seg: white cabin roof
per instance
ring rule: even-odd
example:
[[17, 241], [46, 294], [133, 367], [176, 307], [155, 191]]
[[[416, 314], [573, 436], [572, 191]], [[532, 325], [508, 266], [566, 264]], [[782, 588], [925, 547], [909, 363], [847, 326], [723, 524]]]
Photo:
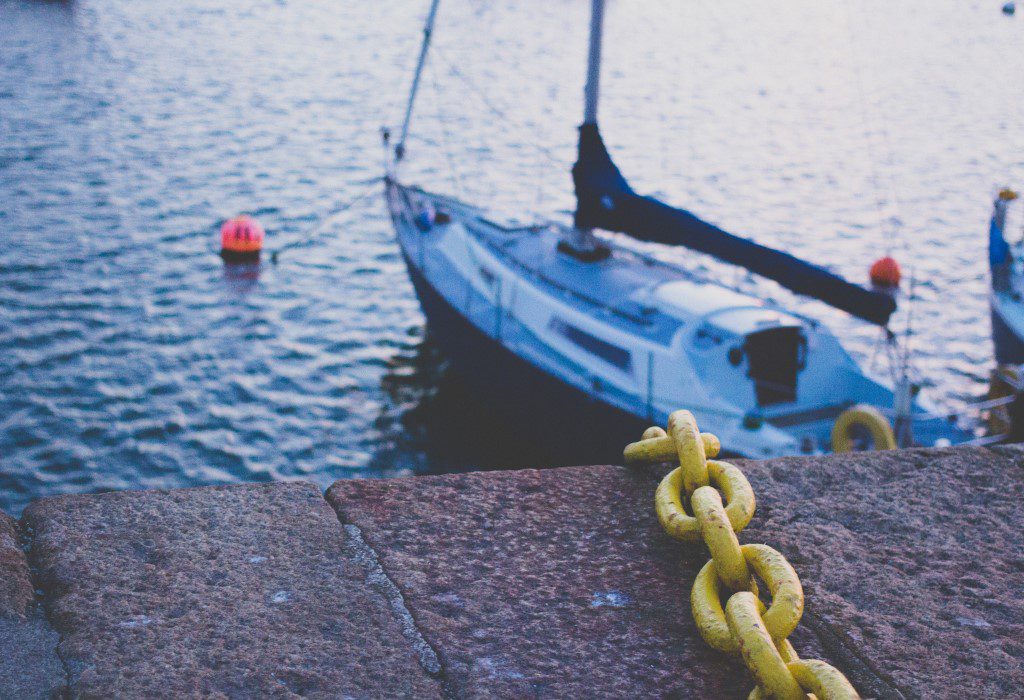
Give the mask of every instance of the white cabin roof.
[[686, 280], [676, 280], [657, 285], [650, 293], [649, 303], [655, 306], [664, 313], [683, 321], [700, 320], [710, 322], [732, 333], [743, 334], [765, 328], [783, 326], [802, 325], [798, 319], [774, 308], [767, 308], [762, 300], [721, 286], [697, 283]]

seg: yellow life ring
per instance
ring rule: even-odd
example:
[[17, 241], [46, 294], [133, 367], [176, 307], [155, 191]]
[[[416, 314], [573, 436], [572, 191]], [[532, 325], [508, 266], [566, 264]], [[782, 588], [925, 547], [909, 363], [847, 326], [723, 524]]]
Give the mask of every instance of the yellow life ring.
[[850, 430], [857, 429], [867, 432], [871, 438], [873, 450], [889, 450], [897, 447], [892, 427], [889, 421], [879, 410], [872, 406], [864, 404], [859, 404], [849, 408], [839, 415], [835, 422], [831, 434], [832, 452], [841, 453], [854, 451], [854, 440]]

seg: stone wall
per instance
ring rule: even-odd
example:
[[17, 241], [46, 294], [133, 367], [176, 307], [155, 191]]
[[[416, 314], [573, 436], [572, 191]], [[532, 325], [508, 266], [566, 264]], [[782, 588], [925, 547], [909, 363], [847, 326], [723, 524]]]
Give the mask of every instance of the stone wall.
[[[595, 466], [337, 482], [324, 496], [309, 483], [283, 483], [49, 498], [29, 506], [20, 522], [0, 521], [0, 697], [100, 696], [335, 697], [745, 697], [753, 685], [741, 664], [708, 648], [696, 633], [689, 611], [689, 588], [707, 553], [663, 535], [652, 512], [653, 491], [664, 469]], [[949, 448], [739, 463], [758, 496], [758, 512], [740, 540], [767, 543], [784, 552], [801, 576], [807, 597], [806, 615], [791, 641], [804, 656], [821, 658], [843, 670], [866, 698], [1017, 697], [1024, 686], [1024, 507], [1024, 452], [1013, 448]]]

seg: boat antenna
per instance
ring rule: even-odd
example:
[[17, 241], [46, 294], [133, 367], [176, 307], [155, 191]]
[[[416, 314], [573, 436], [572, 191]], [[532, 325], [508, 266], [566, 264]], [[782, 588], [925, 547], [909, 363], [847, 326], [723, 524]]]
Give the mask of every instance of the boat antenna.
[[418, 90], [423, 70], [427, 57], [440, 0], [432, 0], [427, 16], [423, 32], [423, 40], [411, 87], [404, 117], [398, 141], [394, 149], [395, 162], [401, 161], [405, 154], [405, 148], [415, 100]]

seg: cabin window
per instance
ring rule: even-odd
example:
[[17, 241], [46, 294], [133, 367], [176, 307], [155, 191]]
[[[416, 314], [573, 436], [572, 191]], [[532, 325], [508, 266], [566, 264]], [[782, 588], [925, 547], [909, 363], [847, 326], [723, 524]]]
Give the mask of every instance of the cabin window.
[[628, 372], [631, 368], [631, 356], [628, 350], [621, 348], [561, 320], [556, 318], [551, 321], [551, 327], [557, 332], [578, 347], [619, 369]]

